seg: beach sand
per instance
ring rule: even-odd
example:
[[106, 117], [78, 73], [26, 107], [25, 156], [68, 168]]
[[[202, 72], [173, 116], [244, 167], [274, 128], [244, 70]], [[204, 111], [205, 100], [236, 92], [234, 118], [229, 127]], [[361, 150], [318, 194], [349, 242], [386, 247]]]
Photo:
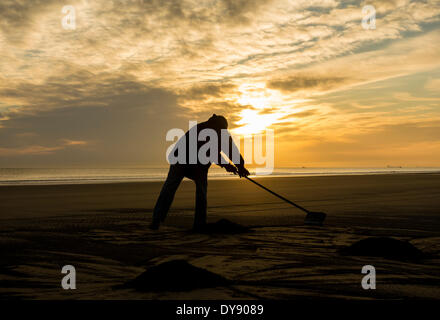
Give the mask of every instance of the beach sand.
[[[209, 181], [208, 218], [211, 223], [223, 218], [252, 228], [252, 232], [239, 234], [195, 234], [191, 232], [195, 194], [194, 183], [185, 180], [178, 191], [173, 205], [165, 224], [157, 231], [150, 231], [151, 213], [162, 184], [161, 182], [34, 186], [0, 186], [0, 298], [51, 299], [287, 299], [303, 298], [366, 299], [440, 298], [440, 174], [397, 174], [392, 175], [373, 175], [275, 178], [256, 178], [260, 183], [313, 211], [325, 211], [328, 215], [323, 227], [310, 227], [303, 224], [303, 213], [244, 179], [216, 180]], [[177, 292], [141, 292], [117, 286], [133, 279], [151, 266], [175, 259], [183, 259], [195, 266], [209, 270], [232, 281], [231, 285]], [[358, 240], [373, 236], [385, 236], [408, 241], [428, 255], [423, 261], [398, 261], [385, 258], [345, 256], [338, 251]], [[61, 286], [61, 270], [64, 265], [73, 265], [76, 269], [77, 290], [63, 290]], [[364, 290], [361, 286], [363, 265], [374, 265], [377, 277], [376, 290]]]

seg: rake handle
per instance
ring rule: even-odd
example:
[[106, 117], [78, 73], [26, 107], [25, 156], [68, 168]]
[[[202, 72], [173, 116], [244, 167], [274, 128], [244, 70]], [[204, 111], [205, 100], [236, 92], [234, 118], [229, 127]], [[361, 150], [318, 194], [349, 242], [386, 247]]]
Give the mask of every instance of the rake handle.
[[253, 183], [267, 191], [272, 194], [284, 201], [288, 203], [305, 212], [306, 213], [310, 213], [308, 210], [299, 205], [298, 205], [282, 196], [276, 193], [269, 189], [252, 179], [246, 176], [243, 176], [247, 179]]

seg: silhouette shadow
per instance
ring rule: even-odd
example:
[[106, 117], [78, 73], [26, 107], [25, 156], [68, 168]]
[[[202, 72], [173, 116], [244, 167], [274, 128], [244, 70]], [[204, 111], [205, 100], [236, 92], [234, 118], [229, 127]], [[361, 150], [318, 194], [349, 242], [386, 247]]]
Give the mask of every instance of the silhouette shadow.
[[203, 228], [195, 230], [192, 231], [196, 233], [207, 234], [237, 234], [249, 232], [253, 231], [249, 228], [233, 222], [227, 219], [220, 219], [220, 220], [214, 223], [207, 223]]

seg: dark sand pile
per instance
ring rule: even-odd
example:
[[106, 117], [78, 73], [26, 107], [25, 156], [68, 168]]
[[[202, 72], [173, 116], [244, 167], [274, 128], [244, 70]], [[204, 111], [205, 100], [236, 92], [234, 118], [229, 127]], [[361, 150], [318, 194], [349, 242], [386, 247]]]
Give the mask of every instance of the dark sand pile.
[[250, 230], [249, 228], [239, 224], [229, 221], [231, 220], [225, 219], [220, 219], [220, 220], [214, 223], [208, 223], [202, 230], [198, 230], [197, 233], [213, 234], [217, 233], [222, 234], [236, 234], [249, 232]]
[[134, 279], [128, 282], [125, 287], [134, 288], [139, 291], [187, 291], [200, 288], [208, 288], [228, 285], [229, 281], [220, 275], [213, 273], [205, 269], [196, 267], [184, 260], [172, 260], [152, 267]]
[[345, 248], [340, 252], [345, 255], [358, 256], [369, 256], [380, 257], [399, 260], [417, 260], [423, 258], [424, 256], [423, 252], [416, 248], [410, 243], [406, 241], [403, 241], [388, 237], [370, 237], [356, 242]]

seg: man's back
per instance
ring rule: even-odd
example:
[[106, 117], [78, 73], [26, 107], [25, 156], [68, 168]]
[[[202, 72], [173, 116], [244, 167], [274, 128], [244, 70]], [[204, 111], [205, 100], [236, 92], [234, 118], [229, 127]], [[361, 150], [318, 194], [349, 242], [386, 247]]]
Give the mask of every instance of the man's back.
[[[221, 150], [231, 159], [234, 158], [235, 162], [240, 163], [244, 163], [237, 148], [234, 143], [231, 136], [227, 130], [227, 123], [225, 117], [213, 115], [209, 120], [198, 124], [189, 129], [178, 141], [170, 153], [168, 159], [170, 164], [175, 164], [181, 166], [186, 170], [193, 171], [207, 171], [213, 162], [219, 165], [230, 163], [222, 160]], [[230, 157], [235, 153], [237, 157]]]

